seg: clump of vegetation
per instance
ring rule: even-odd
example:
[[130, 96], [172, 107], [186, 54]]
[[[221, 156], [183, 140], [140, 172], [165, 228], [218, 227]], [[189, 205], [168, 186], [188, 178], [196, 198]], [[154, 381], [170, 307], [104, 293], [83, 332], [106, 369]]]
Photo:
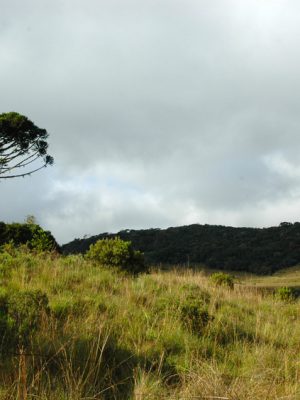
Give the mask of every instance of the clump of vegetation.
[[116, 267], [126, 271], [134, 274], [147, 271], [147, 269], [144, 260], [143, 254], [139, 251], [134, 250], [130, 241], [124, 241], [117, 237], [112, 239], [103, 239], [98, 241], [94, 244], [90, 246], [89, 251], [86, 253], [86, 257], [100, 264], [110, 267]]
[[234, 287], [234, 279], [232, 275], [226, 273], [220, 272], [216, 272], [218, 273], [213, 273], [210, 277], [210, 281], [213, 285], [217, 286], [221, 286], [226, 287], [230, 289], [233, 289]]
[[192, 283], [188, 283], [190, 284], [184, 284], [179, 288], [182, 290], [183, 294], [186, 298], [192, 299], [203, 304], [208, 305], [210, 301], [211, 296], [210, 294], [207, 290], [200, 286]]
[[287, 302], [291, 302], [295, 300], [295, 294], [291, 288], [289, 287], [279, 287], [281, 288], [277, 288], [275, 292], [275, 298], [280, 301]]
[[44, 231], [40, 226], [36, 225], [35, 226], [32, 230], [32, 237], [30, 241], [28, 241], [28, 246], [32, 249], [39, 252], [56, 250], [56, 247], [55, 242], [53, 242], [53, 238], [49, 234], [49, 232]]
[[198, 301], [192, 300], [194, 301], [186, 301], [181, 307], [181, 319], [184, 326], [193, 333], [197, 335], [201, 335], [204, 329], [209, 322], [210, 318], [208, 311], [204, 308], [202, 303]]
[[0, 222], [0, 246], [8, 243], [12, 243], [16, 246], [25, 245], [25, 244], [31, 249], [39, 252], [46, 251], [59, 251], [59, 246], [56, 241], [51, 232], [43, 230], [39, 225], [30, 221], [25, 223], [17, 223], [5, 224], [4, 222]]
[[8, 300], [7, 291], [2, 287], [0, 287], [0, 337], [2, 338], [1, 342], [2, 341], [0, 349], [1, 354], [3, 350], [3, 346], [5, 348], [7, 344], [7, 336], [10, 337], [8, 318], [7, 319], [8, 313]]
[[[33, 335], [39, 328], [44, 314], [49, 312], [48, 300], [47, 295], [39, 290], [13, 291], [6, 291], [2, 289], [0, 293], [0, 316], [2, 337], [6, 343], [6, 345], [18, 345], [19, 348], [28, 345]], [[5, 346], [1, 349], [5, 350]]]

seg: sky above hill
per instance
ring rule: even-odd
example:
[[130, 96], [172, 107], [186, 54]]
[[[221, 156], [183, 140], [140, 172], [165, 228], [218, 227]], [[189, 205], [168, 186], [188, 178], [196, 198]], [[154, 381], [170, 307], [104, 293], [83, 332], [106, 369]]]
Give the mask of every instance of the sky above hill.
[[164, 227], [195, 223], [240, 226], [264, 226], [277, 225], [283, 221], [299, 221], [300, 201], [300, 3], [295, 0], [180, 0], [0, 0], [0, 112], [17, 111], [49, 131], [49, 153], [54, 156], [55, 165], [24, 179], [0, 180], [0, 220], [21, 222], [32, 213], [44, 228], [51, 230], [60, 243], [85, 235], [130, 228]]

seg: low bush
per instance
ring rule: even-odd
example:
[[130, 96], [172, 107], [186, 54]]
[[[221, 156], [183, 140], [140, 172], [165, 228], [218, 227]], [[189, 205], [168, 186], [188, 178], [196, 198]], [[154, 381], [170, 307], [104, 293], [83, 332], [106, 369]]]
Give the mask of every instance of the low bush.
[[180, 291], [182, 291], [186, 298], [192, 299], [203, 302], [205, 304], [209, 304], [210, 300], [210, 293], [198, 285], [196, 284], [184, 284], [180, 286]]
[[98, 241], [90, 246], [89, 251], [86, 253], [86, 257], [96, 262], [105, 266], [112, 267], [116, 267], [124, 270], [131, 273], [135, 274], [148, 271], [147, 270], [144, 260], [143, 254], [139, 251], [134, 250], [130, 241], [124, 241], [117, 237], [113, 239], [103, 239]]
[[279, 287], [281, 288], [277, 288], [275, 292], [275, 296], [276, 300], [282, 301], [285, 302], [290, 302], [294, 301], [296, 296], [295, 295], [292, 289], [293, 288], [285, 287]]
[[181, 319], [183, 326], [195, 334], [200, 335], [202, 334], [204, 329], [210, 320], [211, 318], [207, 310], [200, 301], [186, 301], [181, 307], [180, 311], [181, 315]]
[[17, 291], [10, 292], [3, 288], [0, 288], [0, 335], [1, 339], [0, 346], [0, 354], [8, 353], [19, 347], [27, 347], [29, 344], [33, 335], [38, 329], [40, 326], [42, 319], [44, 313], [49, 311], [47, 296], [39, 290], [16, 292]]
[[210, 277], [210, 281], [213, 285], [217, 286], [221, 286], [229, 288], [229, 289], [233, 289], [234, 287], [234, 279], [232, 275], [225, 273], [220, 272], [216, 273], [213, 273]]
[[0, 354], [4, 351], [2, 350], [7, 348], [8, 341], [7, 339], [11, 337], [11, 335], [9, 331], [8, 310], [8, 297], [7, 292], [4, 288], [0, 287], [0, 333], [1, 341], [0, 346], [1, 346], [0, 350]]
[[1, 253], [0, 251], [0, 284], [2, 284], [9, 278], [10, 278], [13, 265], [14, 265], [14, 261], [13, 257], [6, 253]]
[[32, 237], [30, 241], [28, 241], [28, 247], [38, 252], [57, 250], [58, 250], [57, 245], [53, 237], [50, 233], [50, 232], [45, 231], [40, 227], [37, 225], [33, 225], [31, 229], [32, 233]]

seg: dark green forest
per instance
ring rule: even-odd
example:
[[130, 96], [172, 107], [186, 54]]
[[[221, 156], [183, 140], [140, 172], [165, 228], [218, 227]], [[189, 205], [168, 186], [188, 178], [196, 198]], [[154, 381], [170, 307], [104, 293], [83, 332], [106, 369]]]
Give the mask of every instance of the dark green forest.
[[146, 262], [151, 265], [168, 264], [172, 265], [191, 266], [202, 264], [211, 268], [231, 270], [241, 270], [263, 274], [272, 273], [280, 269], [298, 264], [300, 260], [300, 223], [282, 222], [279, 226], [266, 228], [239, 228], [222, 226], [194, 224], [189, 226], [173, 227], [166, 229], [124, 230], [115, 234], [105, 233], [87, 238], [74, 240], [62, 246], [63, 254], [84, 253], [88, 250], [90, 245], [101, 239], [106, 238], [120, 237], [122, 240], [131, 241], [135, 249], [139, 250], [144, 253]]

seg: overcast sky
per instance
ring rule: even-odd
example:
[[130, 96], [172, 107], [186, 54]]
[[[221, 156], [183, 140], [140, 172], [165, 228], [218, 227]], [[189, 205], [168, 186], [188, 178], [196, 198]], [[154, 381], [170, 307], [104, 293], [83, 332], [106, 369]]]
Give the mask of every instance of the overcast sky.
[[28, 214], [33, 214], [44, 228], [50, 230], [61, 244], [84, 235], [130, 228], [164, 227], [195, 223], [240, 226], [276, 226], [282, 221], [300, 221], [300, 2], [290, 0], [13, 0], [0, 0], [0, 112], [18, 111], [49, 132], [49, 153], [55, 158], [55, 164], [27, 178], [0, 181], [0, 220], [22, 222]]

